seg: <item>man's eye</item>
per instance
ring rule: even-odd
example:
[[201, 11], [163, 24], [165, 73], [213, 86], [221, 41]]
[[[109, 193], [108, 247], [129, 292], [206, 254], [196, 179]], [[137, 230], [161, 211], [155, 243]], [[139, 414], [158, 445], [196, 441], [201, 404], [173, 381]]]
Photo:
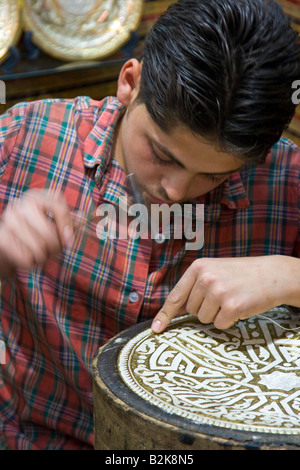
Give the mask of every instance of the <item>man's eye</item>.
[[163, 166], [172, 165], [174, 162], [171, 160], [167, 158], [169, 157], [162, 157], [157, 154], [155, 150], [151, 144], [149, 144], [150, 151], [154, 162], [160, 165], [165, 165]]
[[203, 175], [204, 177], [210, 181], [215, 184], [219, 184], [223, 182], [226, 178], [227, 177], [222, 176], [218, 176], [206, 174], [207, 175]]

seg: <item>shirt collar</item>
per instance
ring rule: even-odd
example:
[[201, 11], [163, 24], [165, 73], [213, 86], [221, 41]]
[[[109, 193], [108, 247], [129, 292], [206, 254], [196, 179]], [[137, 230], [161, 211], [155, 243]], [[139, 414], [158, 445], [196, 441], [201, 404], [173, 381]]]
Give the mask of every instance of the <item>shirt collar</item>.
[[99, 108], [96, 113], [94, 119], [94, 127], [85, 139], [83, 157], [84, 166], [88, 168], [96, 168], [95, 181], [100, 184], [110, 161], [113, 142], [113, 134], [119, 119], [123, 114], [126, 108], [121, 104], [116, 97], [108, 97], [99, 103]]
[[250, 202], [241, 175], [246, 169], [246, 163], [241, 170], [231, 175], [219, 186], [205, 195], [197, 199], [197, 203], [204, 203], [204, 216], [206, 222], [215, 222], [219, 219], [223, 205], [232, 210], [242, 209], [246, 209], [250, 207]]
[[233, 174], [224, 182], [222, 186], [223, 186], [221, 196], [221, 204], [225, 205], [231, 209], [245, 209], [250, 207], [250, 202], [243, 182], [241, 176], [241, 171], [240, 171]]

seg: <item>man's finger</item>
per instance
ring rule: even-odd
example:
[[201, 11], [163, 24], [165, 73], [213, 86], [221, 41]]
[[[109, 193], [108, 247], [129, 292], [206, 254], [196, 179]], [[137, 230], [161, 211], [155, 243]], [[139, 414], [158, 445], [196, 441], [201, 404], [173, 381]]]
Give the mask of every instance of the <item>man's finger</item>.
[[59, 238], [62, 245], [66, 244], [67, 245], [69, 244], [72, 238], [74, 229], [71, 214], [67, 203], [63, 195], [58, 192], [54, 192], [45, 190], [39, 193], [40, 194], [32, 192], [31, 197], [39, 197], [38, 203], [40, 208], [54, 220]]
[[154, 319], [152, 323], [152, 328], [153, 332], [157, 333], [161, 333], [168, 326], [172, 319], [176, 316], [178, 312], [186, 302], [189, 296], [195, 282], [195, 274], [193, 270], [188, 269], [181, 279], [175, 286], [168, 296], [163, 306]]
[[61, 200], [55, 202], [51, 207], [52, 214], [55, 221], [59, 237], [62, 243], [63, 244], [67, 245], [71, 242], [74, 232], [74, 227], [70, 211], [68, 206], [65, 200], [61, 198]]

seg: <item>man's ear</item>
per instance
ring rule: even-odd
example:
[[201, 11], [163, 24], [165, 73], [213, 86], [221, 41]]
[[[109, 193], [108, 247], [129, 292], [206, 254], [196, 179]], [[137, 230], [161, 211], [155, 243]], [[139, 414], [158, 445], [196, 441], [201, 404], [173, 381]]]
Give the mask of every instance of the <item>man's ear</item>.
[[123, 66], [119, 75], [118, 83], [117, 96], [119, 100], [123, 105], [128, 106], [135, 99], [138, 94], [140, 85], [141, 65], [138, 60], [134, 59], [129, 59]]

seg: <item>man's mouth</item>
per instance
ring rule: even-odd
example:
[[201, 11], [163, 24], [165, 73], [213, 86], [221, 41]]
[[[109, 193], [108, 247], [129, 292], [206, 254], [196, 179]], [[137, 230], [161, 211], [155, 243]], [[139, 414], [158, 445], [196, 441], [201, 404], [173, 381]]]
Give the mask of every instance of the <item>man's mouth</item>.
[[152, 194], [146, 193], [145, 195], [145, 199], [148, 203], [153, 204], [166, 204], [171, 205], [175, 202], [169, 200], [161, 199], [151, 195]]

